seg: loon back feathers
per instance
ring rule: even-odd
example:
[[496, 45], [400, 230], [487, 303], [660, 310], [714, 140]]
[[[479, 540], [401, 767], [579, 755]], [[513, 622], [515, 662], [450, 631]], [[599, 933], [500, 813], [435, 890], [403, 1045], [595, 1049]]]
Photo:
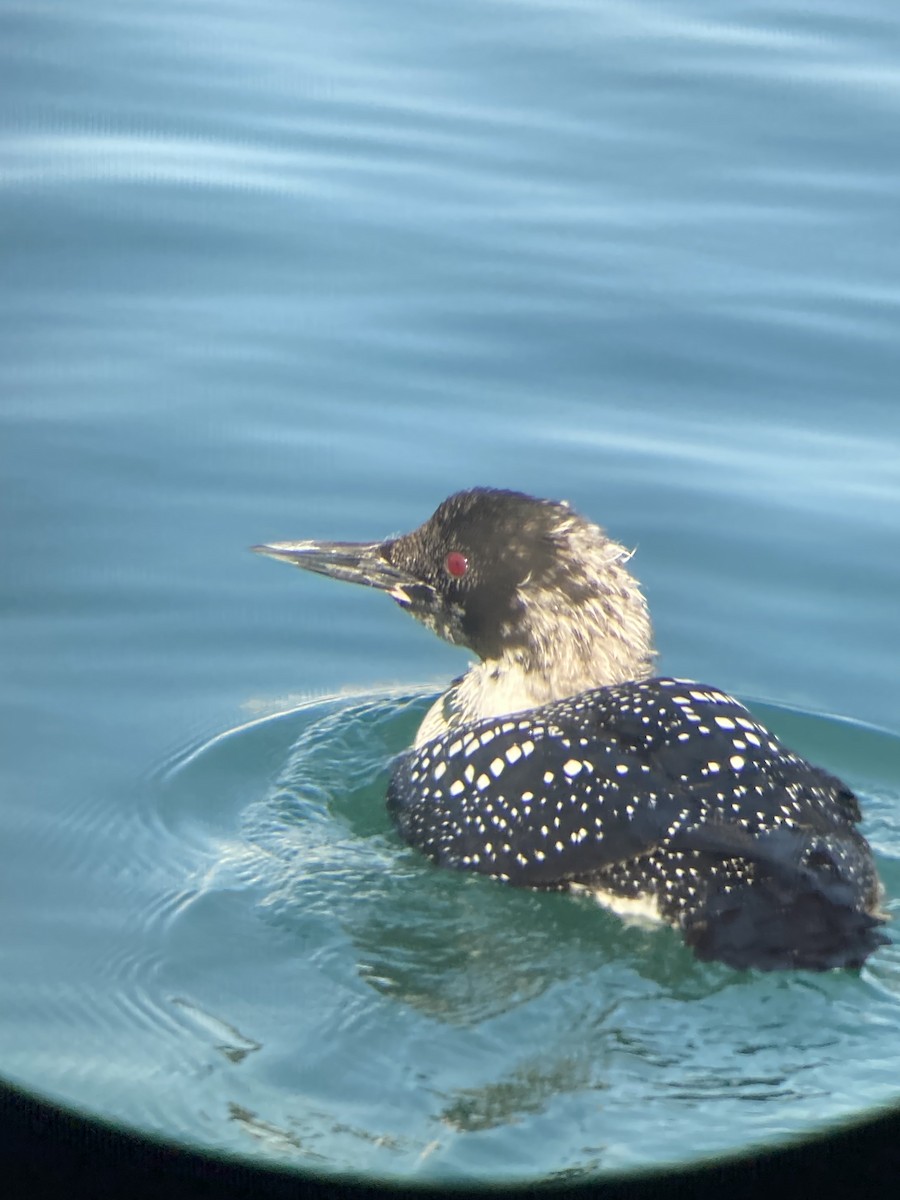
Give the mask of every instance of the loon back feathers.
[[741, 704], [716, 690], [682, 680], [663, 678], [593, 690], [532, 712], [483, 721], [446, 734], [398, 760], [389, 788], [387, 804], [404, 838], [440, 865], [486, 874], [513, 884], [542, 887], [585, 885], [612, 907], [643, 899], [659, 918], [679, 927], [699, 957], [720, 959], [732, 966], [761, 968], [858, 966], [884, 939], [874, 914], [880, 890], [869, 847], [855, 827], [860, 817], [856, 799], [839, 781], [785, 749]]
[[480, 660], [431, 707], [412, 749], [395, 763], [387, 803], [404, 839], [440, 864], [534, 887], [588, 887], [613, 908], [641, 901], [681, 931], [698, 956], [757, 968], [858, 966], [881, 943], [880, 887], [870, 849], [859, 831], [856, 797], [840, 782], [787, 750], [736, 701], [711, 688], [678, 680], [649, 678], [653, 656], [651, 627], [643, 594], [627, 568], [630, 552], [562, 503], [482, 487], [451, 496], [413, 533], [373, 543], [297, 542], [260, 545], [255, 550], [312, 571], [382, 590], [441, 637], [474, 650]]

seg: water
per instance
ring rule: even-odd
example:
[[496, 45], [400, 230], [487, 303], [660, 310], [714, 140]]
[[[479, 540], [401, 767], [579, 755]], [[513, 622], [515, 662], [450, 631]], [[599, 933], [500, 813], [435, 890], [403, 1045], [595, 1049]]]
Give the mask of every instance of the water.
[[900, 410], [897, 403], [899, 17], [882, 4], [594, 3], [365, 4], [263, 3], [5, 4], [0, 56], [6, 103], [0, 126], [0, 476], [3, 486], [0, 1061], [6, 1078], [86, 1112], [189, 1144], [298, 1168], [407, 1179], [566, 1178], [665, 1165], [787, 1139], [899, 1100], [900, 956], [889, 945], [857, 976], [755, 976], [695, 963], [671, 933], [628, 927], [582, 900], [529, 894], [433, 871], [394, 839], [382, 805], [387, 760], [407, 743], [429, 696], [467, 661], [371, 593], [295, 574], [246, 553], [250, 543], [296, 537], [371, 538], [417, 525], [448, 492], [479, 482], [568, 498], [631, 546], [655, 616], [661, 667], [736, 691], [792, 745], [848, 779], [859, 791], [893, 912], [900, 897], [900, 705], [895, 644], [900, 570]]

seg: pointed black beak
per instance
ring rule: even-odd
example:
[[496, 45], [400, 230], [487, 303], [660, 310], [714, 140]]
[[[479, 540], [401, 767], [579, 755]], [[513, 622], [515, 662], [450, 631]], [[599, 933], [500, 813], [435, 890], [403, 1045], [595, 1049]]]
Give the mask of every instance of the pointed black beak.
[[299, 541], [256, 545], [251, 548], [254, 552], [286, 562], [309, 571], [341, 580], [376, 588], [387, 592], [402, 604], [410, 604], [410, 589], [421, 589], [423, 585], [421, 581], [394, 566], [384, 554], [391, 542], [365, 544], [361, 543]]

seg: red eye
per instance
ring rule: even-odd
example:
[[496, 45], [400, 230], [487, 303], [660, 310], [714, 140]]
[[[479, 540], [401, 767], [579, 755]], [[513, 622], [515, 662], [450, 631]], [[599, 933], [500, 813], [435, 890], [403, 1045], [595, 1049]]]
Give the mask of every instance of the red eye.
[[456, 551], [451, 551], [447, 556], [445, 560], [445, 567], [449, 575], [455, 578], [461, 578], [467, 573], [469, 564], [466, 556], [461, 553]]

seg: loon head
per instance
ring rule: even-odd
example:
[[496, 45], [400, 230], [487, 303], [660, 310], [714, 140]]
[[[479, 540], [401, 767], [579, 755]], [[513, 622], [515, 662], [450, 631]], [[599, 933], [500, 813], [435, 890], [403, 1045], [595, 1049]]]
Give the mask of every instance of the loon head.
[[408, 534], [370, 543], [303, 541], [258, 545], [255, 551], [314, 572], [384, 590], [406, 610], [447, 641], [470, 648], [498, 675], [516, 672], [523, 680], [524, 701], [540, 702], [569, 695], [588, 687], [648, 677], [653, 656], [650, 622], [644, 597], [626, 565], [632, 554], [562, 502], [538, 499], [517, 491], [477, 488], [450, 495], [424, 524]]

